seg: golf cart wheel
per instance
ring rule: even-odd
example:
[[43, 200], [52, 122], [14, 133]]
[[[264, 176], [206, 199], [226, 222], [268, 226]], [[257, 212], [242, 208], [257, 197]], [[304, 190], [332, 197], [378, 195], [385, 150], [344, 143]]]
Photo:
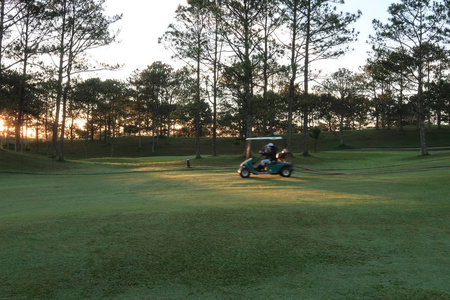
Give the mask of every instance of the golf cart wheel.
[[247, 169], [242, 169], [240, 173], [240, 176], [243, 178], [248, 178], [250, 175], [250, 171]]
[[279, 173], [282, 177], [290, 177], [292, 173], [292, 172], [291, 168], [285, 167], [286, 168], [282, 168]]

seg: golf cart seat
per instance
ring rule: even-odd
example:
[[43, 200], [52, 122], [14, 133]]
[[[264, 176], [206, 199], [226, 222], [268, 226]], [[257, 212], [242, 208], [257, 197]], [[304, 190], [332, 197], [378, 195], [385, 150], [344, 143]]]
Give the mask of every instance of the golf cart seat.
[[277, 153], [276, 158], [278, 159], [276, 160], [282, 161], [286, 161], [289, 153], [287, 150], [288, 149], [283, 149], [281, 152]]

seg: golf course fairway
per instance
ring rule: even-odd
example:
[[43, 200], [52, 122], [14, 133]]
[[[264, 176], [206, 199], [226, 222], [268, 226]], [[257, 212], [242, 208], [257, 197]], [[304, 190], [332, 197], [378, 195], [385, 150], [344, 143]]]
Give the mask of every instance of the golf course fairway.
[[450, 203], [449, 199], [450, 151], [433, 152], [428, 158], [409, 151], [337, 151], [318, 153], [308, 157], [296, 156], [293, 161], [297, 167], [291, 177], [263, 175], [242, 179], [236, 171], [243, 157], [231, 156], [206, 157], [198, 160], [191, 158], [191, 168], [187, 168], [184, 157], [110, 158], [48, 163], [46, 159], [2, 153], [2, 159], [18, 160], [0, 170], [0, 299], [450, 299]]

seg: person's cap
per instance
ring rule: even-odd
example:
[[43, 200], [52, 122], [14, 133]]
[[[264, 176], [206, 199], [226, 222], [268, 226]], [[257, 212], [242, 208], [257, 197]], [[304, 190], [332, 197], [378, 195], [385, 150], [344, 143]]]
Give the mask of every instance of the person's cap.
[[269, 143], [268, 146], [271, 147], [275, 145], [273, 143]]

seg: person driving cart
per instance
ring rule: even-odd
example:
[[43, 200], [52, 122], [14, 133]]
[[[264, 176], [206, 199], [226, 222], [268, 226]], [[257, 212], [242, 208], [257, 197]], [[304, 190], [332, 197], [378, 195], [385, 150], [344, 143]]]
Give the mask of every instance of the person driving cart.
[[261, 159], [260, 166], [259, 164], [258, 168], [260, 171], [266, 167], [271, 161], [276, 160], [277, 150], [276, 146], [272, 143], [268, 143], [261, 152], [261, 155], [265, 157], [262, 161]]
[[[239, 175], [243, 178], [248, 178], [252, 175], [250, 174], [259, 175], [267, 174], [272, 175], [279, 175], [283, 177], [290, 177], [294, 169], [294, 165], [290, 162], [286, 161], [288, 155], [288, 151], [284, 149], [281, 153], [277, 153], [277, 149], [274, 144], [271, 142], [260, 151], [261, 157], [265, 157], [256, 165], [252, 157], [247, 157], [245, 161], [240, 164], [238, 171]], [[256, 137], [254, 138], [249, 138], [245, 139], [250, 142], [249, 143], [253, 140], [281, 140], [281, 137]]]

